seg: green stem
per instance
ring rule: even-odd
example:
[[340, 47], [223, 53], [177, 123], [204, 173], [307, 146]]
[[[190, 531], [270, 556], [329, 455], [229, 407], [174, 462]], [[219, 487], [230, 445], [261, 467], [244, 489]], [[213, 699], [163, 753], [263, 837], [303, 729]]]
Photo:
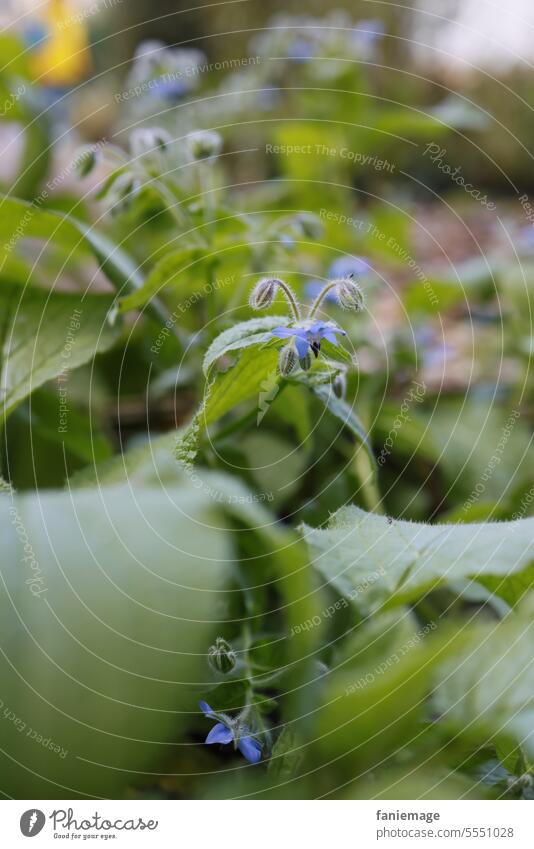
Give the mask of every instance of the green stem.
[[323, 290], [318, 295], [312, 305], [309, 314], [309, 318], [312, 319], [316, 312], [327, 293], [337, 286], [337, 282], [331, 282], [325, 286]]
[[290, 287], [282, 280], [278, 280], [278, 285], [282, 290], [289, 304], [292, 311], [294, 317], [297, 322], [301, 320], [301, 315], [299, 306], [293, 293]]

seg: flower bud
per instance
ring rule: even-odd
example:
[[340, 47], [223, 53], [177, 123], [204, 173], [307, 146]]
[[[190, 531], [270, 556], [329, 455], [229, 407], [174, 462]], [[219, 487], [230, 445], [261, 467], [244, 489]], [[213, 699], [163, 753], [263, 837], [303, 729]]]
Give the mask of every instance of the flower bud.
[[345, 373], [341, 372], [335, 376], [333, 381], [332, 386], [334, 393], [338, 398], [343, 399], [345, 398], [347, 385]]
[[249, 303], [252, 309], [259, 310], [268, 308], [273, 304], [276, 294], [277, 287], [280, 282], [274, 278], [264, 278], [257, 283], [250, 294]]
[[361, 290], [357, 283], [352, 279], [352, 275], [336, 281], [336, 292], [339, 304], [345, 309], [358, 311], [363, 309], [363, 295]]
[[222, 139], [219, 133], [211, 131], [197, 131], [188, 135], [186, 140], [190, 154], [194, 160], [202, 160], [218, 156], [222, 148]]
[[221, 637], [217, 637], [215, 642], [210, 648], [208, 652], [208, 661], [210, 665], [215, 671], [226, 674], [233, 670], [236, 664], [236, 656], [229, 643]]
[[167, 131], [161, 128], [138, 128], [131, 133], [129, 142], [132, 156], [136, 157], [140, 157], [146, 154], [158, 151], [164, 153], [171, 141], [171, 136]]
[[88, 145], [81, 148], [78, 152], [74, 160], [73, 164], [78, 177], [83, 178], [91, 173], [99, 160], [99, 156], [97, 151], [92, 145]]
[[307, 371], [311, 368], [312, 364], [312, 356], [310, 350], [308, 349], [305, 356], [301, 358], [299, 358], [299, 362], [300, 366], [303, 371]]
[[124, 172], [117, 177], [112, 186], [112, 190], [110, 196], [112, 203], [111, 213], [117, 214], [125, 210], [129, 207], [132, 200], [141, 188], [140, 182], [129, 172]]
[[296, 349], [293, 343], [291, 343], [281, 348], [279, 356], [279, 370], [282, 376], [288, 375], [296, 369], [297, 359], [297, 354]]
[[302, 213], [297, 216], [297, 224], [303, 235], [311, 239], [318, 239], [321, 235], [323, 231], [322, 221], [315, 215], [308, 213]]

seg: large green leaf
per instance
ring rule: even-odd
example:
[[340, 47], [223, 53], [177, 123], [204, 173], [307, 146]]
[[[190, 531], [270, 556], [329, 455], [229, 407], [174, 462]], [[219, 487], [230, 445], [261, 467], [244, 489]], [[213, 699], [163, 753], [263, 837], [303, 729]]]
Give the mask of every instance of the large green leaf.
[[520, 607], [517, 613], [511, 613], [502, 621], [492, 627], [479, 627], [471, 633], [460, 651], [456, 652], [454, 658], [439, 667], [438, 682], [434, 697], [434, 705], [442, 721], [471, 736], [487, 735], [491, 738], [511, 739], [524, 748], [530, 760], [534, 759], [534, 665], [532, 657], [532, 647], [534, 635], [534, 602], [531, 594]]
[[61, 376], [66, 398], [68, 375], [71, 370], [92, 359], [96, 354], [109, 348], [118, 337], [120, 330], [119, 326], [111, 327], [107, 318], [113, 300], [108, 296], [61, 294], [29, 289], [23, 292], [6, 287], [0, 290], [1, 326], [0, 336], [2, 347], [0, 363], [0, 420], [4, 419], [19, 403], [45, 382]]
[[534, 558], [534, 518], [514, 522], [446, 525], [428, 525], [395, 520], [367, 513], [356, 507], [343, 508], [334, 515], [326, 529], [314, 529], [304, 526], [303, 532], [313, 557], [313, 564], [317, 571], [343, 595], [351, 598], [364, 610], [415, 599], [430, 589], [444, 584], [459, 589], [479, 586], [511, 601], [518, 601], [517, 593], [525, 592], [525, 578], [532, 574], [529, 565]]
[[127, 481], [132, 488], [155, 485], [172, 488], [180, 484], [187, 475], [197, 493], [201, 493], [254, 534], [254, 555], [241, 564], [243, 568], [249, 567], [253, 587], [258, 583], [258, 567], [265, 557], [272, 559], [274, 565], [273, 586], [284, 600], [283, 614], [287, 622], [284, 638], [280, 642], [279, 658], [285, 655], [287, 666], [284, 670], [291, 680], [290, 691], [287, 696], [288, 712], [301, 722], [307, 722], [309, 716], [306, 706], [314, 658], [314, 652], [321, 630], [302, 628], [302, 623], [313, 620], [320, 610], [320, 593], [312, 588], [313, 576], [309, 564], [305, 545], [289, 527], [279, 524], [267, 508], [267, 499], [249, 492], [237, 477], [199, 467], [185, 468], [171, 459], [173, 446], [184, 437], [184, 431], [173, 431], [137, 445], [120, 457], [115, 457], [74, 475], [69, 482], [69, 488], [91, 488], [96, 485], [102, 486], [117, 485]]
[[[6, 280], [10, 283], [14, 272], [12, 253], [18, 250], [19, 242], [28, 238], [42, 240], [65, 251], [65, 260], [77, 255], [90, 254], [96, 259], [104, 272], [119, 294], [125, 295], [138, 291], [143, 284], [143, 277], [136, 262], [121, 248], [92, 227], [72, 217], [44, 209], [37, 202], [31, 203], [0, 195], [0, 236], [3, 246], [0, 250], [0, 282]], [[159, 321], [170, 321], [170, 314], [156, 296], [149, 303], [148, 311]], [[18, 274], [16, 282], [20, 281], [20, 268]], [[169, 325], [173, 329], [175, 323], [171, 321]], [[1, 271], [6, 268], [6, 277]]]
[[312, 750], [320, 765], [330, 763], [333, 757], [337, 759], [333, 778], [339, 780], [339, 773], [347, 772], [352, 779], [364, 774], [370, 766], [377, 765], [418, 736], [418, 725], [424, 717], [425, 699], [432, 686], [429, 644], [423, 631], [411, 616], [395, 613], [378, 617], [345, 648], [345, 658], [340, 659], [335, 670], [326, 677], [315, 732], [315, 739]]
[[19, 798], [58, 798], [58, 794], [115, 797], [119, 789], [155, 766], [165, 753], [164, 745], [179, 737], [189, 710], [197, 711], [193, 696], [201, 690], [208, 674], [205, 654], [217, 616], [215, 604], [231, 570], [231, 537], [223, 531], [213, 502], [186, 481], [164, 492], [160, 487], [102, 486], [96, 489], [15, 496], [0, 494], [0, 530], [3, 542], [0, 563], [0, 672], [4, 717], [0, 723], [2, 790]]

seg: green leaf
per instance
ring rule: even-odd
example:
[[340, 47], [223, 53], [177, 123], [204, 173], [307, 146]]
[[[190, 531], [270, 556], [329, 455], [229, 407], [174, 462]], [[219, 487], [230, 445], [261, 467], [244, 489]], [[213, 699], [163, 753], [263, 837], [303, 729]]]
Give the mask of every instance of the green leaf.
[[479, 627], [471, 633], [460, 651], [456, 652], [454, 658], [440, 665], [433, 706], [439, 713], [442, 721], [471, 736], [479, 734], [498, 740], [513, 740], [527, 752], [530, 758], [534, 758], [534, 671], [532, 663], [532, 643], [534, 636], [534, 598], [531, 594], [520, 607], [517, 614], [511, 613], [501, 622], [490, 627]]
[[[60, 444], [70, 453], [86, 463], [101, 462], [112, 455], [112, 447], [109, 440], [99, 427], [97, 423], [89, 417], [88, 411], [69, 401], [68, 422], [63, 428], [58, 423], [58, 400], [54, 391], [47, 391], [43, 389], [32, 396], [30, 407], [28, 411], [28, 422], [31, 428], [32, 437], [36, 434], [46, 440]], [[22, 415], [26, 413], [25, 409], [21, 408]]]
[[264, 344], [275, 340], [270, 331], [279, 326], [288, 326], [291, 322], [291, 318], [287, 316], [268, 316], [257, 318], [242, 322], [224, 331], [215, 338], [205, 354], [203, 365], [203, 371], [207, 375], [212, 365], [225, 354], [252, 346]]
[[82, 296], [29, 289], [22, 293], [17, 289], [0, 288], [0, 303], [3, 326], [1, 330], [2, 350], [0, 365], [0, 421], [4, 418], [24, 399], [45, 382], [54, 378], [59, 378], [66, 395], [66, 385], [69, 371], [92, 359], [97, 353], [107, 350], [120, 335], [120, 327], [111, 327], [106, 319], [113, 300], [109, 296], [91, 295]]
[[445, 584], [452, 589], [479, 585], [505, 598], [516, 601], [524, 590], [525, 578], [531, 575], [530, 564], [534, 557], [534, 518], [511, 522], [457, 525], [429, 525], [393, 520], [367, 513], [355, 507], [346, 507], [336, 513], [325, 530], [304, 527], [304, 536], [312, 554], [314, 568], [343, 595], [352, 599], [362, 611], [414, 600], [432, 588]]
[[2, 195], [0, 199], [0, 239], [3, 246], [0, 255], [3, 259], [4, 254], [9, 254], [18, 243], [20, 239], [30, 238], [51, 241], [69, 251], [76, 251], [83, 250], [83, 239], [75, 225], [69, 217], [59, 215], [42, 208], [37, 203], [31, 203]]
[[266, 493], [269, 498], [274, 500], [276, 506], [286, 502], [302, 484], [302, 476], [305, 470], [306, 455], [291, 442], [287, 441], [279, 436], [260, 427], [243, 435], [239, 444], [239, 450], [243, 453], [252, 477], [257, 484], [260, 492]]
[[99, 263], [102, 270], [120, 293], [123, 288], [127, 291], [132, 289], [136, 290], [142, 286], [143, 279], [136, 262], [127, 254], [104, 235], [81, 222], [71, 219], [76, 227], [83, 236]]
[[278, 783], [289, 781], [294, 778], [298, 771], [303, 759], [303, 751], [302, 744], [298, 739], [293, 729], [286, 726], [281, 732], [277, 739], [272, 751], [268, 766], [268, 773], [270, 778]]
[[0, 722], [0, 759], [4, 792], [15, 797], [54, 798], [63, 791], [73, 798], [88, 795], [114, 798], [145, 769], [152, 770], [166, 753], [163, 745], [182, 733], [188, 710], [197, 711], [194, 695], [207, 684], [206, 647], [211, 639], [214, 607], [225, 584], [232, 555], [230, 534], [223, 532], [213, 503], [187, 482], [172, 489], [122, 486], [67, 492], [50, 491], [20, 496], [0, 495], [0, 529], [2, 544], [0, 615], [0, 670], [3, 708], [13, 720]]
[[191, 423], [181, 438], [177, 441], [176, 454], [179, 461], [187, 465], [193, 461], [196, 455], [199, 438], [205, 429], [241, 403], [255, 396], [260, 400], [259, 395], [263, 386], [267, 385], [274, 390], [281, 377], [277, 371], [278, 353], [274, 348], [259, 349], [245, 350], [236, 364], [223, 374], [218, 374], [206, 388], [204, 401]]
[[263, 383], [268, 376], [272, 375], [273, 380], [279, 381], [280, 377], [277, 370], [278, 353], [273, 347], [257, 350], [246, 350], [239, 359], [236, 365], [223, 374], [217, 376], [209, 387], [206, 399], [200, 414], [200, 419], [205, 427], [218, 420], [225, 414], [242, 402], [258, 394]]
[[147, 276], [143, 284], [135, 292], [120, 299], [119, 304], [120, 312], [126, 312], [133, 309], [140, 309], [155, 296], [157, 296], [165, 286], [175, 285], [179, 282], [184, 290], [191, 288], [191, 280], [197, 287], [200, 286], [198, 261], [202, 259], [202, 254], [198, 247], [191, 247], [167, 254], [157, 262]]
[[315, 728], [312, 750], [319, 765], [326, 764], [333, 758], [338, 758], [334, 777], [338, 779], [340, 773], [347, 772], [351, 778], [371, 767], [379, 764], [417, 736], [417, 728], [424, 716], [425, 698], [432, 686], [429, 640], [413, 619], [402, 612], [379, 617], [353, 641], [347, 652], [351, 663], [341, 662], [338, 668], [327, 677]]
[[[39, 239], [63, 249], [71, 256], [90, 252], [99, 263], [103, 271], [119, 293], [135, 292], [143, 285], [143, 278], [135, 261], [125, 252], [105, 236], [86, 224], [72, 217], [45, 210], [36, 203], [30, 203], [0, 195], [0, 238], [4, 244], [0, 252], [0, 268], [21, 240], [29, 238]], [[150, 304], [150, 311], [154, 317], [165, 322], [169, 320], [169, 313], [157, 298], [153, 298]]]

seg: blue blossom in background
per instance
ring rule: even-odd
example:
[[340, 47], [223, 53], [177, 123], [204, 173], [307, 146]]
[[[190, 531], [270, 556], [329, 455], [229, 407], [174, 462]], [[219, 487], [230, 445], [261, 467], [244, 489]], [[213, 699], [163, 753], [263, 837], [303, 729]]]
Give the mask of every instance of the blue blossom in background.
[[191, 90], [191, 86], [185, 80], [170, 80], [163, 77], [151, 81], [152, 83], [149, 89], [149, 94], [153, 97], [168, 100], [178, 100], [186, 96]]
[[[322, 292], [325, 286], [325, 281], [317, 280], [309, 281], [305, 286], [305, 290], [306, 294], [309, 298], [314, 299]], [[334, 290], [330, 290], [324, 295], [324, 300], [332, 302], [337, 302], [337, 297]]]
[[288, 57], [297, 62], [305, 61], [313, 56], [316, 52], [315, 46], [309, 41], [303, 38], [297, 38], [288, 46]]
[[383, 37], [384, 33], [384, 24], [378, 19], [366, 19], [358, 22], [352, 34], [355, 45], [361, 47], [374, 47], [377, 41]]
[[334, 261], [329, 268], [328, 273], [328, 277], [333, 278], [340, 278], [349, 277], [350, 275], [361, 276], [368, 274], [370, 270], [370, 265], [363, 257], [355, 256], [343, 256]]
[[260, 742], [251, 735], [248, 727], [242, 723], [240, 717], [233, 719], [222, 713], [216, 713], [205, 701], [200, 701], [199, 705], [204, 715], [213, 720], [218, 720], [209, 733], [204, 744], [213, 744], [218, 743], [224, 745], [233, 742], [235, 748], [239, 749], [242, 755], [251, 763], [257, 763], [261, 760], [262, 750]]
[[295, 245], [295, 239], [288, 234], [284, 233], [280, 237], [280, 241], [282, 245], [288, 249], [293, 249]]
[[332, 322], [316, 321], [309, 323], [305, 322], [300, 325], [295, 325], [288, 327], [279, 326], [271, 331], [272, 335], [277, 338], [284, 339], [294, 338], [299, 359], [304, 360], [310, 348], [316, 358], [320, 352], [321, 342], [324, 339], [335, 345], [339, 344], [335, 334], [346, 335], [346, 331], [340, 328]]

